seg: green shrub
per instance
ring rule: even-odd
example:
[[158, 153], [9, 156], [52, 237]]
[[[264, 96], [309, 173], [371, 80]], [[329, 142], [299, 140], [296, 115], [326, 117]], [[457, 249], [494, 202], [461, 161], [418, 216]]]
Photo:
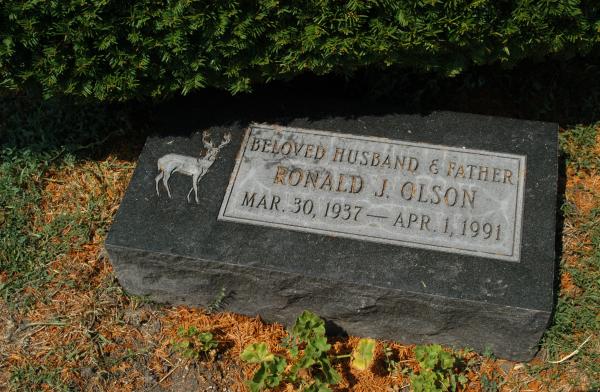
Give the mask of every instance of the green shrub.
[[234, 93], [249, 90], [251, 85], [277, 79], [286, 79], [305, 72], [324, 74], [334, 72], [348, 74], [364, 66], [379, 68], [398, 66], [455, 75], [471, 64], [505, 63], [510, 66], [525, 58], [533, 58], [559, 53], [584, 54], [597, 47], [600, 40], [600, 8], [594, 0], [555, 0], [542, 2], [526, 0], [417, 0], [351, 0], [347, 1], [315, 0], [300, 2], [271, 0], [251, 1], [141, 0], [135, 2], [100, 0], [63, 0], [59, 1], [5, 0], [0, 7], [0, 88], [21, 91], [31, 86], [41, 89], [45, 96], [70, 95], [94, 97], [103, 100], [122, 100], [134, 97], [159, 97], [174, 93], [186, 93], [207, 86], [227, 89]]

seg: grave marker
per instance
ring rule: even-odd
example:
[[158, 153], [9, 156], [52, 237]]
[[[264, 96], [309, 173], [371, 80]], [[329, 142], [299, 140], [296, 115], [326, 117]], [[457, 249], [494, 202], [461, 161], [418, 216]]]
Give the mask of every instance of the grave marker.
[[530, 359], [551, 315], [553, 303], [557, 161], [557, 126], [553, 124], [442, 112], [426, 116], [396, 115], [312, 121], [297, 119], [284, 124], [250, 124], [231, 128], [215, 127], [188, 137], [149, 138], [105, 244], [121, 284], [130, 292], [164, 302], [208, 305], [224, 288], [228, 310], [290, 324], [303, 309], [310, 309], [353, 334], [418, 343], [434, 342], [480, 349], [490, 348], [499, 356], [519, 360]]

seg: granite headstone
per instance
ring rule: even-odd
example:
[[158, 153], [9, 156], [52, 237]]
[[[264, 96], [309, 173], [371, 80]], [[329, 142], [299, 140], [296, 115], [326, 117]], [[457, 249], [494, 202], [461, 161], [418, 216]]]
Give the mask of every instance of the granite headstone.
[[226, 127], [215, 126], [184, 137], [152, 137], [148, 139], [105, 244], [119, 280], [127, 291], [162, 302], [207, 305], [224, 290], [229, 310], [289, 324], [303, 309], [310, 309], [351, 334], [418, 343], [432, 342], [490, 350], [500, 357], [523, 361], [532, 357], [553, 310], [557, 184], [557, 126], [553, 124], [438, 111], [429, 115], [395, 115], [315, 120], [299, 119], [284, 122], [239, 124]]

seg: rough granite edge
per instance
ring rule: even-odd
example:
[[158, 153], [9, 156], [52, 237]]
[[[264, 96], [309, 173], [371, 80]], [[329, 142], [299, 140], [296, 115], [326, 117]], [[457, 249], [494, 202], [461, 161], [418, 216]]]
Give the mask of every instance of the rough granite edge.
[[350, 285], [346, 283], [314, 278], [291, 273], [209, 261], [182, 256], [126, 248], [105, 243], [105, 247], [113, 263], [118, 280], [131, 294], [149, 297], [156, 302], [205, 306], [213, 302], [224, 287], [226, 293], [225, 310], [252, 316], [259, 314], [264, 320], [291, 325], [302, 310], [309, 309], [317, 313], [330, 323], [353, 335], [396, 340], [406, 343], [442, 343], [456, 348], [469, 347], [481, 351], [490, 349], [499, 357], [517, 361], [526, 361], [532, 358], [538, 350], [538, 343], [550, 320], [551, 312], [417, 293], [403, 292], [397, 289], [386, 289], [382, 287]]

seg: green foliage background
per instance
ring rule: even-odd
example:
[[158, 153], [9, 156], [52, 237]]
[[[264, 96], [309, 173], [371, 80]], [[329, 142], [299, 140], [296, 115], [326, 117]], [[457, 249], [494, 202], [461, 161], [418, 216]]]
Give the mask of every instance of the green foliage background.
[[41, 90], [45, 96], [70, 95], [92, 97], [102, 100], [124, 100], [137, 97], [161, 97], [174, 93], [186, 93], [204, 87], [218, 87], [235, 93], [250, 90], [252, 85], [276, 79], [286, 79], [305, 72], [350, 74], [362, 67], [408, 67], [421, 71], [432, 71], [454, 76], [471, 65], [498, 63], [512, 65], [525, 58], [537, 58], [558, 53], [567, 55], [586, 54], [600, 46], [600, 4], [595, 0], [399, 0], [311, 0], [301, 1], [269, 0], [247, 1], [179, 0], [139, 0], [134, 2], [110, 0], [5, 0], [0, 3], [0, 89], [22, 91], [31, 87]]

